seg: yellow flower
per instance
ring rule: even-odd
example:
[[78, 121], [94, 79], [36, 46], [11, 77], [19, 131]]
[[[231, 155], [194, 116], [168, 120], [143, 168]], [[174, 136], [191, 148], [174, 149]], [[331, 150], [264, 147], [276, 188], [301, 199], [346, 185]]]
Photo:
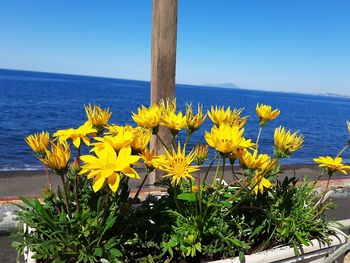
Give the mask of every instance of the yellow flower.
[[174, 148], [171, 155], [166, 149], [166, 155], [162, 158], [157, 161], [158, 170], [159, 169], [164, 171], [168, 173], [164, 177], [172, 177], [172, 183], [178, 184], [182, 179], [187, 179], [194, 180], [191, 174], [199, 169], [199, 166], [191, 166], [191, 164], [195, 158], [195, 152], [193, 151], [186, 155], [185, 148], [181, 149], [180, 142], [178, 145], [177, 153]]
[[130, 144], [133, 150], [133, 151], [138, 153], [144, 150], [148, 145], [150, 141], [151, 137], [151, 132], [149, 129], [145, 129], [141, 127], [135, 127], [137, 128], [133, 128], [133, 140]]
[[252, 170], [260, 169], [262, 170], [270, 161], [270, 157], [266, 154], [258, 154], [257, 150], [254, 150], [253, 154], [252, 154], [248, 151], [244, 151], [244, 152], [240, 157], [240, 161], [242, 165]]
[[206, 144], [197, 144], [195, 148], [195, 156], [196, 164], [198, 165], [202, 165], [208, 157], [208, 145]]
[[40, 132], [42, 133], [38, 133], [31, 135], [27, 136], [25, 139], [26, 143], [31, 147], [33, 151], [41, 155], [45, 153], [48, 147], [49, 141], [49, 133], [47, 132]]
[[232, 111], [230, 116], [227, 121], [231, 126], [239, 126], [241, 128], [245, 125], [248, 119], [248, 117], [247, 116], [243, 117], [240, 116], [243, 110], [243, 108], [237, 109], [235, 107], [233, 111]]
[[173, 135], [177, 135], [178, 132], [186, 126], [186, 116], [183, 116], [182, 112], [179, 112], [177, 115], [175, 112], [171, 111], [170, 112], [164, 113], [162, 116], [161, 125], [165, 126], [170, 129]]
[[331, 174], [338, 171], [344, 173], [342, 174], [347, 174], [346, 170], [350, 170], [350, 166], [346, 165], [342, 163], [342, 159], [341, 157], [337, 157], [333, 158], [329, 156], [321, 156], [317, 158], [312, 159], [315, 161], [313, 162], [319, 163], [319, 166], [322, 167], [327, 168], [328, 172]]
[[195, 192], [193, 193], [198, 192], [199, 192], [199, 187], [195, 185], [191, 187], [191, 192]]
[[90, 140], [88, 136], [92, 136], [96, 134], [97, 130], [92, 127], [92, 123], [88, 121], [87, 121], [77, 129], [70, 128], [65, 130], [60, 130], [54, 133], [53, 136], [58, 138], [60, 142], [65, 141], [68, 139], [71, 139], [73, 143], [76, 148], [79, 148], [81, 143], [81, 139], [88, 147], [90, 144]]
[[220, 108], [220, 107], [215, 106], [215, 108], [212, 106], [209, 112], [207, 113], [209, 117], [216, 126], [220, 126], [223, 122], [224, 123], [228, 122], [232, 115], [232, 113], [229, 106], [225, 111], [224, 106]]
[[105, 109], [103, 109], [100, 107], [96, 105], [95, 104], [92, 108], [91, 104], [88, 104], [88, 106], [85, 106], [85, 110], [87, 117], [89, 121], [93, 126], [94, 127], [100, 129], [107, 125], [112, 113], [109, 110], [109, 108]]
[[140, 178], [137, 172], [132, 168], [130, 166], [138, 161], [140, 157], [139, 156], [131, 155], [131, 147], [126, 147], [122, 148], [117, 155], [115, 151], [112, 147], [107, 145], [103, 150], [95, 152], [97, 156], [87, 155], [81, 156], [81, 159], [85, 164], [81, 166], [82, 170], [78, 174], [88, 174], [87, 178], [89, 179], [93, 178], [93, 190], [96, 192], [102, 188], [106, 179], [110, 188], [114, 192], [116, 192], [119, 186], [121, 175], [124, 175], [133, 178]]
[[109, 135], [113, 135], [113, 136], [118, 134], [118, 133], [122, 128], [124, 126], [115, 125], [117, 124], [113, 124], [111, 125], [107, 125], [106, 127], [108, 130], [109, 131], [104, 133], [104, 134]]
[[109, 145], [113, 147], [115, 151], [119, 151], [121, 148], [126, 147], [131, 145], [134, 140], [134, 136], [133, 129], [131, 126], [115, 126], [117, 125], [113, 126], [113, 132], [111, 132], [111, 127], [109, 127], [110, 133], [114, 134], [116, 135], [110, 136], [112, 135], [107, 135], [101, 138], [102, 137], [95, 137], [96, 142], [91, 144], [95, 147], [90, 151], [94, 151], [98, 150], [101, 151], [107, 145]]
[[161, 99], [159, 102], [159, 109], [161, 110], [161, 114], [168, 114], [170, 112], [176, 112], [177, 107], [176, 102], [176, 98], [170, 99], [172, 98], [169, 98], [165, 99]]
[[161, 111], [158, 105], [155, 104], [147, 108], [143, 105], [140, 109], [139, 107], [137, 113], [132, 113], [132, 117], [135, 122], [139, 125], [148, 128], [152, 129], [157, 128], [161, 120]]
[[69, 144], [65, 141], [61, 141], [63, 142], [58, 142], [55, 145], [52, 141], [51, 144], [51, 150], [46, 149], [44, 157], [39, 159], [39, 160], [45, 164], [50, 168], [55, 170], [59, 173], [62, 174], [66, 171], [70, 158], [70, 149]]
[[259, 194], [257, 193], [263, 194], [264, 188], [271, 188], [272, 186], [271, 182], [267, 179], [264, 177], [264, 173], [263, 171], [257, 170], [255, 173], [254, 177], [251, 182], [251, 186], [253, 191], [257, 196]]
[[288, 156], [295, 151], [302, 147], [303, 141], [304, 141], [303, 136], [299, 135], [298, 132], [293, 133], [292, 134], [290, 130], [286, 132], [285, 128], [281, 127], [276, 128], [274, 134], [275, 153], [276, 157], [284, 157]]
[[231, 165], [233, 165], [237, 159], [241, 157], [241, 155], [245, 153], [248, 150], [246, 149], [242, 149], [238, 148], [233, 151], [234, 152], [229, 153], [228, 157]]
[[270, 105], [258, 104], [257, 104], [256, 108], [256, 112], [260, 119], [260, 126], [263, 126], [268, 122], [274, 119], [280, 114], [280, 110], [276, 109], [274, 111]]
[[156, 153], [155, 149], [154, 149], [151, 151], [150, 152], [148, 148], [145, 148], [141, 154], [140, 155], [140, 156], [144, 163], [147, 168], [151, 171], [158, 167], [158, 163], [160, 162], [161, 164], [164, 160], [164, 155], [157, 156]]
[[210, 133], [208, 132], [205, 133], [205, 138], [208, 144], [219, 152], [223, 154], [229, 154], [236, 151], [237, 149], [241, 149], [250, 148], [254, 146], [250, 139], [246, 140], [243, 136], [244, 128], [240, 129], [237, 125], [232, 127], [229, 124], [223, 123], [219, 127], [213, 126]]
[[202, 106], [198, 104], [198, 108], [197, 113], [195, 116], [193, 113], [192, 106], [190, 103], [186, 108], [186, 121], [187, 131], [190, 133], [192, 133], [199, 129], [199, 128], [202, 124], [204, 121], [206, 117], [206, 115], [203, 115], [203, 106]]

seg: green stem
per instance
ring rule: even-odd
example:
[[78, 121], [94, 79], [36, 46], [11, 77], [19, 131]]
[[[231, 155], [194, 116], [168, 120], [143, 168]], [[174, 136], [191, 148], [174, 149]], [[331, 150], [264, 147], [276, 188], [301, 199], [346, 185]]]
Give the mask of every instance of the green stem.
[[80, 200], [80, 177], [78, 173], [76, 173], [75, 183], [76, 185], [76, 198], [77, 210], [79, 214], [81, 209]]
[[259, 142], [261, 134], [263, 127], [262, 128], [260, 125], [259, 130], [256, 141], [256, 148], [257, 150], [259, 146]]
[[233, 179], [237, 181], [238, 179], [239, 181], [239, 179], [236, 174], [234, 168], [234, 163], [231, 163], [231, 168]]
[[349, 147], [349, 144], [347, 144], [347, 145], [343, 147], [343, 149], [335, 156], [338, 157]]
[[60, 175], [62, 182], [63, 186], [65, 195], [65, 200], [67, 211], [68, 217], [71, 218], [71, 212], [69, 200], [69, 196], [66, 182], [64, 176], [66, 175], [62, 174]]
[[[195, 182], [194, 182], [191, 180], [189, 180], [190, 187], [189, 185], [190, 189], [189, 187], [191, 193], [193, 193], [192, 189], [194, 185], [195, 186], [196, 186]], [[199, 212], [197, 204], [195, 204], [195, 215], [198, 216], [198, 212]], [[196, 199], [198, 199], [197, 197], [197, 193], [196, 195]], [[196, 193], [195, 191], [194, 193]]]
[[220, 155], [218, 162], [215, 174], [214, 175], [212, 183], [212, 187], [214, 187], [216, 185], [216, 181], [218, 174], [220, 166], [221, 158], [221, 157]]
[[186, 149], [190, 136], [190, 134], [191, 133], [187, 132], [186, 141], [185, 139], [184, 149]]
[[216, 152], [210, 164], [209, 165], [209, 166], [203, 179], [203, 183], [206, 183], [207, 178], [212, 166], [214, 163], [218, 155], [218, 153]]
[[236, 193], [226, 200], [227, 201], [231, 201], [237, 196], [244, 190], [248, 187], [248, 184], [247, 184], [244, 186], [239, 188], [239, 189]]
[[320, 206], [321, 206], [325, 196], [328, 190], [331, 176], [332, 176], [330, 173], [329, 175], [325, 191], [323, 193], [321, 198], [319, 202]]
[[[216, 188], [211, 199], [209, 200], [208, 205], [210, 205], [214, 199], [217, 194], [217, 193], [222, 187], [222, 182], [224, 177], [225, 169], [226, 158], [223, 158], [222, 174], [221, 174], [220, 178], [219, 183]], [[209, 221], [214, 217], [217, 212], [216, 210], [214, 214], [213, 212], [210, 218]]]
[[323, 175], [324, 175], [325, 170], [324, 168], [316, 180], [314, 181], [313, 185], [314, 187]]
[[[221, 187], [220, 183], [218, 186], [217, 184], [215, 190], [210, 199], [209, 199], [202, 219], [204, 220], [204, 218], [205, 218], [210, 206], [215, 198], [220, 187]], [[216, 172], [213, 179], [212, 186], [213, 188], [214, 186], [214, 182], [216, 182], [216, 179], [219, 171], [221, 159], [222, 158], [220, 155], [218, 162]], [[224, 171], [221, 177], [222, 179], [223, 177]], [[224, 160], [225, 162], [225, 157]]]
[[175, 185], [174, 190], [174, 198], [175, 204], [180, 214], [182, 214], [182, 209], [181, 209], [177, 199], [177, 194], [178, 196], [177, 191], [177, 185]]
[[105, 190], [106, 192], [104, 200], [104, 207], [103, 218], [102, 225], [104, 225], [107, 219], [109, 210], [109, 202], [110, 192], [107, 184], [105, 184]]
[[156, 136], [158, 139], [160, 141], [167, 151], [169, 151], [168, 147], [167, 146], [158, 134], [156, 134]]
[[53, 187], [52, 186], [52, 182], [51, 177], [48, 171], [48, 168], [46, 164], [44, 164], [45, 173], [47, 178], [48, 184], [51, 191]]
[[149, 173], [147, 173], [144, 177], [139, 188], [138, 189], [131, 203], [134, 204], [136, 201], [140, 193], [140, 192], [144, 185], [148, 177]]
[[200, 176], [200, 172], [198, 169], [197, 181], [198, 179], [198, 203], [200, 218], [202, 215], [202, 192], [201, 181]]
[[225, 170], [226, 158], [223, 158], [223, 164], [221, 177], [220, 177], [218, 189], [221, 188], [223, 179], [224, 177]]
[[[76, 198], [77, 210], [80, 215], [81, 208], [80, 201], [80, 177], [79, 173], [76, 173], [76, 178], [75, 182], [76, 186]], [[79, 144], [78, 150], [78, 154], [77, 158], [79, 166], [80, 168], [80, 161], [81, 149]]]

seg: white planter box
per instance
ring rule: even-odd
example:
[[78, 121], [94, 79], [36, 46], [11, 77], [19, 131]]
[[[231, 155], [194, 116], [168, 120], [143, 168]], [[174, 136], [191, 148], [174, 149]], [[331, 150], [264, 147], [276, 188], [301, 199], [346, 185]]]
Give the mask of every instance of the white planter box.
[[[326, 257], [333, 252], [339, 247], [347, 242], [347, 239], [341, 235], [331, 236], [331, 241], [330, 245], [324, 245], [317, 240], [312, 240], [313, 245], [309, 246], [302, 246], [302, 255], [298, 256], [295, 256], [293, 247], [286, 246], [275, 248], [261, 252], [245, 256], [245, 263], [274, 263], [272, 262], [287, 263], [297, 262], [314, 263], [323, 262]], [[219, 260], [210, 263], [241, 263], [238, 257], [234, 258]], [[32, 254], [26, 256], [25, 261], [27, 263], [36, 263], [37, 261], [31, 258]]]
[[[245, 256], [245, 263], [270, 263], [277, 262], [282, 263], [301, 262], [314, 263], [323, 262], [325, 258], [343, 244], [347, 243], [347, 239], [341, 235], [337, 235], [335, 236], [331, 236], [331, 241], [330, 245], [325, 245], [321, 243], [317, 240], [312, 240], [313, 245], [307, 246], [302, 246], [302, 255], [298, 256], [295, 256], [294, 249], [288, 246], [279, 247], [253, 254]], [[238, 257], [234, 258], [226, 259], [214, 261], [211, 263], [241, 263]]]

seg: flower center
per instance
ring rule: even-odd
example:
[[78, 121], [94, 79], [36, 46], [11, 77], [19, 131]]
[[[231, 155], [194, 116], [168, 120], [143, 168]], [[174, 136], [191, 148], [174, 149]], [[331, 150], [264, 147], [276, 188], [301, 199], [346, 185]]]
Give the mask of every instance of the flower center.
[[174, 167], [175, 173], [180, 174], [185, 172], [185, 169], [186, 167], [184, 163], [176, 163]]

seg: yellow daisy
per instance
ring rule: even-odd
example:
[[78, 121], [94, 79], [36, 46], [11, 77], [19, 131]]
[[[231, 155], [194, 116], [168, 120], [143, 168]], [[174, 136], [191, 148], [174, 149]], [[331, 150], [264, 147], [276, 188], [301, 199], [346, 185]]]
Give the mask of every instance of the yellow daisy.
[[58, 138], [60, 142], [65, 141], [68, 139], [72, 139], [73, 145], [77, 148], [79, 148], [82, 140], [88, 147], [90, 145], [90, 141], [89, 136], [94, 136], [97, 132], [97, 130], [93, 127], [91, 122], [87, 121], [82, 125], [79, 128], [75, 129], [71, 128], [63, 130], [60, 130], [54, 133], [53, 136]]
[[241, 149], [250, 148], [254, 146], [250, 139], [246, 140], [243, 136], [244, 128], [241, 129], [237, 126], [231, 126], [226, 123], [222, 123], [219, 127], [213, 126], [210, 133], [208, 132], [205, 133], [205, 139], [209, 145], [214, 148], [219, 152], [223, 154], [229, 154], [236, 151], [237, 149]]
[[270, 105], [261, 104], [257, 104], [256, 108], [256, 112], [260, 119], [260, 126], [263, 126], [268, 122], [274, 119], [280, 114], [280, 110], [276, 109], [274, 111]]
[[319, 163], [319, 166], [322, 167], [326, 168], [331, 174], [338, 171], [344, 174], [347, 174], [347, 170], [349, 170], [350, 168], [350, 166], [346, 165], [342, 163], [342, 159], [341, 157], [337, 157], [333, 158], [329, 156], [321, 156], [317, 158], [312, 159], [315, 161], [313, 162]]
[[302, 147], [304, 140], [303, 136], [298, 134], [298, 132], [293, 133], [292, 134], [290, 130], [286, 132], [285, 128], [281, 127], [276, 128], [274, 134], [275, 154], [279, 157], [284, 157], [288, 156], [295, 151]]
[[140, 157], [135, 155], [131, 155], [131, 147], [125, 147], [119, 151], [118, 155], [112, 147], [107, 145], [100, 151], [96, 151], [96, 156], [89, 155], [85, 155], [81, 156], [81, 159], [85, 164], [81, 166], [82, 170], [78, 174], [88, 174], [87, 178], [89, 179], [93, 178], [93, 190], [96, 192], [102, 188], [106, 179], [108, 183], [110, 189], [114, 192], [116, 192], [119, 186], [121, 175], [124, 175], [129, 177], [138, 179], [140, 178], [136, 170], [135, 170], [129, 166], [139, 161]]
[[41, 155], [45, 153], [48, 147], [49, 143], [49, 133], [43, 131], [43, 132], [30, 135], [25, 138], [26, 143], [28, 144], [33, 151]]
[[177, 152], [173, 148], [170, 154], [166, 149], [166, 153], [163, 158], [159, 159], [157, 162], [158, 169], [165, 171], [167, 174], [163, 177], [172, 177], [172, 183], [178, 184], [182, 179], [187, 179], [194, 180], [191, 174], [199, 169], [199, 166], [191, 165], [195, 158], [195, 152], [193, 151], [186, 155], [185, 148], [181, 149], [180, 143], [179, 142]]

